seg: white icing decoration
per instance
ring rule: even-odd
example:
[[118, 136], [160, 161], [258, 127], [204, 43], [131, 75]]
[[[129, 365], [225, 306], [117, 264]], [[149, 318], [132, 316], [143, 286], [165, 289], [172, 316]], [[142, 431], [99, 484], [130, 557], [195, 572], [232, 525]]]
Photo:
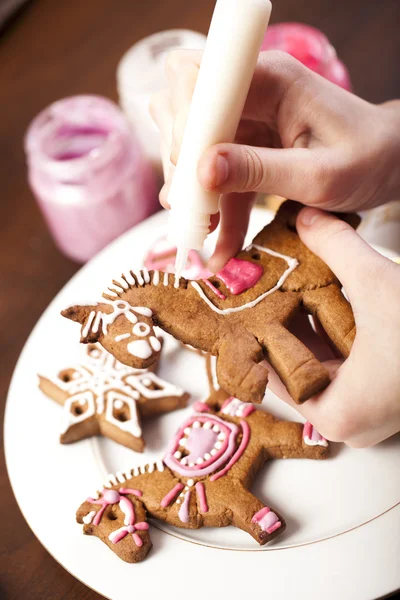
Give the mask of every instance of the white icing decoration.
[[88, 334], [93, 321], [96, 315], [96, 313], [95, 311], [91, 311], [89, 315], [88, 319], [85, 325], [82, 329], [82, 337], [84, 337], [85, 338]]
[[[116, 399], [114, 402], [114, 406], [117, 410], [121, 409], [124, 405], [124, 402], [120, 399]], [[124, 390], [125, 392], [125, 387], [127, 386], [124, 386]]]
[[151, 330], [150, 326], [146, 323], [142, 322], [137, 322], [134, 326], [132, 330], [133, 334], [139, 337], [144, 337], [148, 336]]
[[214, 305], [210, 299], [206, 295], [198, 283], [194, 281], [191, 281], [191, 285], [193, 286], [200, 296], [213, 311], [221, 315], [232, 314], [255, 306], [264, 299], [264, 298], [278, 290], [283, 284], [287, 278], [298, 265], [297, 259], [279, 253], [267, 248], [264, 248], [258, 245], [252, 244], [245, 250], [253, 248], [279, 258], [283, 259], [287, 262], [288, 266], [274, 287], [262, 294], [256, 299], [238, 307], [224, 309], [220, 309]]
[[168, 286], [168, 273], [166, 272], [164, 273], [163, 284], [165, 287]]
[[324, 438], [319, 439], [321, 440], [313, 440], [311, 439], [307, 436], [306, 436], [303, 438], [305, 443], [310, 446], [319, 446], [328, 447], [328, 443], [326, 439]]
[[243, 416], [243, 410], [250, 405], [241, 401], [236, 398], [232, 398], [228, 404], [222, 409], [222, 413], [227, 415], [239, 417]]
[[[181, 396], [185, 393], [182, 389], [162, 379], [150, 371], [141, 375], [130, 376], [126, 377], [126, 381], [132, 388], [136, 389], [139, 394], [147, 399], [152, 399], [163, 398], [173, 396]], [[149, 389], [149, 383], [145, 383], [145, 381], [155, 384], [159, 389]]]
[[116, 475], [117, 480], [121, 483], [124, 483], [125, 482], [125, 478], [123, 474], [121, 472], [117, 472]]
[[129, 289], [129, 285], [126, 280], [122, 277], [118, 278], [116, 278], [115, 281], [122, 289], [123, 290]]
[[135, 280], [132, 275], [130, 271], [125, 272], [127, 273], [123, 273], [123, 276], [126, 280], [130, 286], [135, 286], [136, 283]]
[[216, 392], [220, 390], [220, 386], [218, 382], [216, 366], [217, 364], [217, 357], [212, 355], [210, 357], [210, 363], [211, 379], [213, 388]]
[[144, 280], [146, 284], [150, 283], [150, 278], [148, 269], [145, 266], [142, 270]]
[[148, 317], [152, 317], [153, 312], [152, 311], [152, 310], [146, 307], [132, 307], [132, 310], [141, 315]]
[[144, 284], [144, 280], [142, 276], [140, 269], [139, 271], [135, 271], [134, 274], [137, 280], [138, 284], [138, 285], [143, 286]]
[[155, 352], [159, 352], [161, 349], [161, 344], [160, 340], [156, 337], [155, 336], [151, 336], [150, 339], [150, 343], [152, 347]]
[[[62, 419], [61, 432], [62, 435], [66, 433], [69, 428], [78, 424], [94, 416], [96, 412], [95, 403], [95, 398], [93, 392], [89, 390], [72, 396], [65, 401]], [[72, 412], [72, 405], [77, 402], [81, 404], [82, 400], [85, 405], [87, 402], [87, 409], [81, 414], [77, 415]]]
[[119, 295], [110, 288], [108, 288], [107, 293], [106, 291], [107, 295], [114, 297], [114, 296], [116, 297]]
[[92, 521], [95, 515], [96, 515], [96, 511], [90, 511], [87, 515], [82, 518], [83, 523], [86, 524], [90, 524]]
[[[142, 432], [139, 424], [136, 403], [133, 399], [121, 394], [113, 390], [108, 391], [107, 405], [105, 415], [107, 421], [121, 430], [129, 433], [135, 437], [140, 437]], [[121, 421], [113, 416], [113, 409], [116, 400], [121, 400], [128, 404], [130, 414], [130, 418], [125, 421]]]
[[123, 333], [125, 334], [121, 334], [115, 337], [115, 341], [118, 342], [128, 338], [132, 336], [131, 335], [130, 333]]
[[163, 459], [161, 459], [156, 462], [156, 466], [157, 470], [159, 470], [161, 472], [165, 471], [164, 470], [164, 464], [162, 460]]
[[142, 359], [146, 359], [150, 357], [153, 353], [152, 349], [149, 343], [145, 340], [134, 340], [127, 345], [127, 351], [132, 355], [138, 358]]
[[157, 270], [156, 269], [153, 273], [153, 280], [152, 284], [155, 286], [158, 286], [159, 282], [159, 271]]
[[187, 482], [187, 486], [192, 487], [194, 484], [194, 480], [192, 479], [188, 479]]

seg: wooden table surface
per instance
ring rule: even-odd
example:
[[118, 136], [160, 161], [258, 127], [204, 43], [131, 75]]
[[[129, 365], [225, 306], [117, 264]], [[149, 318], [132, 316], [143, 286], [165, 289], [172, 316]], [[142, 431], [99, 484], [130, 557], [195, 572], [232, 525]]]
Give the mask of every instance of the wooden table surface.
[[[1, 328], [0, 343], [2, 366], [0, 373], [0, 396], [3, 416], [7, 390], [14, 366], [25, 341], [40, 315], [54, 296], [79, 267], [56, 249], [27, 185], [22, 141], [27, 125], [38, 112], [51, 102], [62, 97], [82, 93], [97, 93], [116, 99], [115, 72], [118, 59], [137, 40], [156, 31], [174, 28], [188, 28], [206, 32], [215, 0], [32, 0], [0, 34], [0, 175], [1, 187], [0, 212], [0, 302]], [[399, 60], [400, 50], [400, 2], [396, 0], [306, 0], [280, 0], [275, 2], [272, 21], [303, 21], [322, 29], [328, 36], [349, 68], [357, 94], [373, 102], [380, 102], [400, 96]], [[0, 596], [5, 599], [38, 600], [78, 599], [93, 600], [101, 597], [76, 580], [53, 559], [36, 539], [22, 517], [10, 487], [2, 451], [0, 462], [1, 492], [1, 545]]]

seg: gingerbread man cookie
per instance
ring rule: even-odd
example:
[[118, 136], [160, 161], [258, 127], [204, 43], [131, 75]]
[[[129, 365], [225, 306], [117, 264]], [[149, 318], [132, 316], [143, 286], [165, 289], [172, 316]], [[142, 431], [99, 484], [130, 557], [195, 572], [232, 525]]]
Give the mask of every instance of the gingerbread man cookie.
[[[235, 398], [220, 389], [212, 392], [208, 402], [197, 402], [194, 406], [195, 413], [185, 420], [172, 439], [163, 460], [108, 477], [102, 492], [88, 498], [77, 511], [77, 521], [83, 524], [83, 533], [99, 537], [123, 560], [130, 562], [142, 560], [144, 552], [150, 549], [148, 537], [144, 543], [140, 532], [128, 529], [128, 522], [122, 520], [127, 511], [120, 505], [120, 510], [115, 509], [118, 502], [126, 504], [125, 497], [136, 506], [142, 504], [149, 516], [181, 528], [221, 527], [233, 525], [250, 534], [259, 544], [263, 545], [281, 534], [285, 528], [285, 521], [277, 510], [265, 505], [249, 491], [253, 478], [268, 458], [303, 458], [322, 459], [328, 456], [328, 443], [309, 423], [303, 424], [276, 420], [273, 416]], [[145, 521], [145, 514], [140, 511], [140, 521]], [[128, 536], [128, 531], [137, 535]]]
[[[96, 306], [74, 306], [62, 311], [64, 316], [81, 323], [81, 342], [98, 341], [122, 362], [135, 367], [145, 367], [155, 360], [157, 350], [152, 344], [153, 337], [152, 326], [157, 325], [184, 343], [216, 356], [219, 382], [231, 395], [248, 402], [262, 402], [268, 378], [268, 369], [261, 363], [265, 357], [273, 366], [296, 402], [301, 403], [326, 387], [330, 381], [328, 372], [312, 353], [288, 328], [295, 313], [302, 309], [317, 316], [326, 333], [344, 357], [348, 357], [355, 335], [355, 325], [352, 309], [342, 293], [340, 283], [328, 266], [302, 243], [295, 228], [296, 216], [302, 205], [287, 200], [280, 208], [274, 220], [258, 234], [251, 245], [229, 261], [222, 271], [206, 280], [190, 281], [182, 278], [178, 283], [172, 274], [144, 269], [138, 272], [127, 272], [114, 281]], [[143, 329], [133, 326], [128, 307], [142, 315]]]
[[39, 387], [50, 398], [63, 405], [63, 415], [60, 439], [61, 443], [70, 443], [95, 435], [103, 435], [135, 451], [142, 452], [145, 446], [141, 425], [141, 418], [167, 412], [186, 406], [189, 395], [179, 388], [163, 380], [150, 371], [136, 370], [120, 363], [99, 345], [89, 344], [86, 349], [86, 355], [81, 365], [61, 371], [54, 380], [39, 375]]

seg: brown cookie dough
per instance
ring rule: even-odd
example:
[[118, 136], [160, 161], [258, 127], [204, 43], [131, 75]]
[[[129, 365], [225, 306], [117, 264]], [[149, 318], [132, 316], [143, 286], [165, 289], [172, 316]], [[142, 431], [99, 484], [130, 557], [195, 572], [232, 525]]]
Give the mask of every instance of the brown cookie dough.
[[207, 280], [189, 281], [182, 278], [176, 288], [173, 274], [145, 270], [125, 273], [110, 286], [99, 304], [90, 306], [74, 306], [62, 311], [64, 316], [81, 323], [81, 342], [98, 341], [123, 363], [136, 367], [147, 367], [156, 359], [158, 351], [152, 327], [157, 325], [184, 343], [216, 356], [219, 382], [230, 394], [247, 402], [261, 402], [267, 385], [268, 371], [261, 363], [264, 357], [272, 364], [295, 401], [300, 403], [324, 389], [330, 381], [328, 372], [312, 353], [288, 328], [293, 315], [301, 309], [316, 315], [331, 340], [344, 356], [348, 356], [355, 334], [355, 325], [351, 307], [342, 294], [340, 283], [328, 266], [302, 243], [295, 228], [296, 215], [301, 207], [298, 203], [287, 201], [281, 207], [274, 220], [261, 231], [247, 249], [240, 252], [217, 274]]

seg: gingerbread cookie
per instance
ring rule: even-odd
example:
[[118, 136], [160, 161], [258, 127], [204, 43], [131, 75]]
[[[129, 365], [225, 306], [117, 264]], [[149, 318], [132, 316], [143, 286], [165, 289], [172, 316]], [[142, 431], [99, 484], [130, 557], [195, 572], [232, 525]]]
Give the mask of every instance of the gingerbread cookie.
[[[295, 219], [302, 205], [287, 200], [281, 207], [274, 220], [258, 234], [251, 245], [229, 261], [222, 271], [207, 280], [189, 281], [185, 279], [175, 282], [172, 274], [144, 269], [139, 272], [129, 272], [114, 280], [99, 304], [90, 306], [73, 306], [61, 312], [64, 316], [81, 323], [81, 342], [98, 341], [122, 362], [137, 367], [145, 367], [155, 360], [158, 351], [153, 344], [154, 337], [152, 326], [157, 325], [184, 343], [217, 356], [217, 368], [219, 383], [232, 395], [245, 401], [258, 403], [262, 401], [268, 378], [268, 370], [260, 363], [265, 357], [272, 365], [297, 403], [301, 403], [326, 387], [330, 381], [328, 372], [312, 353], [288, 328], [295, 313], [301, 309], [317, 316], [323, 328], [344, 357], [348, 357], [355, 335], [355, 325], [352, 309], [342, 293], [340, 283], [328, 266], [302, 243], [295, 228]], [[131, 311], [139, 313], [143, 328], [140, 332], [137, 324], [132, 327]]]
[[[233, 525], [250, 534], [259, 544], [263, 545], [281, 534], [285, 528], [285, 522], [277, 511], [265, 505], [249, 491], [253, 478], [268, 458], [303, 458], [322, 459], [328, 456], [328, 443], [309, 423], [303, 424], [276, 420], [273, 416], [235, 398], [220, 389], [214, 391], [207, 402], [197, 402], [194, 406], [195, 413], [188, 417], [173, 437], [163, 460], [108, 477], [101, 493], [87, 499], [77, 511], [77, 521], [83, 524], [83, 533], [99, 537], [122, 559], [129, 562], [138, 562], [150, 548], [148, 537], [143, 539], [141, 532], [145, 526], [145, 514], [138, 509], [141, 503], [148, 515], [178, 527], [192, 529]], [[127, 501], [136, 505], [142, 529], [127, 519]]]
[[63, 370], [53, 380], [39, 375], [39, 387], [50, 398], [64, 406], [60, 439], [61, 443], [70, 443], [95, 435], [103, 435], [135, 451], [142, 452], [145, 446], [141, 425], [141, 418], [167, 412], [186, 406], [189, 395], [179, 388], [163, 380], [150, 371], [136, 370], [120, 363], [99, 345], [89, 344], [86, 349], [86, 355], [81, 365]]

